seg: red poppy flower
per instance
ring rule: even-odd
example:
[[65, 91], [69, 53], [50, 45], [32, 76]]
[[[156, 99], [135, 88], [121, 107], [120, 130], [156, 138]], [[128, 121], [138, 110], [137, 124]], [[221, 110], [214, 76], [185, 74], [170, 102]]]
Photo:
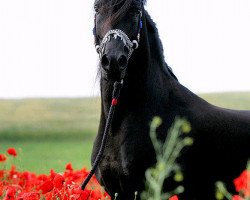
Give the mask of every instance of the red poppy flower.
[[6, 196], [2, 199], [5, 200], [15, 200], [15, 197], [10, 197]]
[[51, 169], [50, 172], [50, 176], [53, 180], [56, 175], [57, 175], [55, 171], [53, 170], [55, 169]]
[[169, 197], [169, 200], [178, 200], [178, 198], [176, 194], [174, 197], [173, 195], [170, 199]]
[[7, 157], [3, 154], [0, 154], [0, 162], [2, 162], [6, 161]]
[[[0, 179], [4, 177], [4, 170], [0, 170]], [[0, 196], [1, 196], [1, 195], [0, 194]]]
[[[59, 199], [64, 200], [87, 200], [85, 199], [93, 200], [106, 199], [106, 195], [110, 199], [106, 193], [103, 194], [103, 191], [100, 186], [95, 177], [92, 178], [89, 185], [90, 190], [85, 189], [83, 192], [80, 185], [85, 177], [87, 176], [88, 172], [85, 168], [78, 170], [73, 170], [72, 165], [68, 163], [65, 172], [61, 174], [58, 174], [52, 169], [49, 175], [44, 174], [38, 175], [34, 173], [26, 171], [20, 172], [16, 170], [15, 166], [11, 166], [9, 170], [4, 169], [0, 171], [0, 177], [4, 178], [4, 182], [0, 182], [0, 200], [38, 200], [42, 199], [51, 200]], [[6, 158], [5, 154], [3, 158]]]
[[91, 193], [91, 198], [94, 199], [101, 199], [102, 197], [102, 195], [101, 191], [96, 191]]
[[16, 192], [16, 188], [12, 186], [8, 186], [7, 189], [6, 194], [3, 200], [15, 200], [15, 196], [17, 191]]
[[238, 195], [233, 195], [232, 200], [245, 200], [243, 198]]
[[73, 164], [70, 163], [66, 164], [66, 168], [65, 166], [66, 170], [68, 170], [72, 171], [73, 169], [72, 165]]
[[21, 194], [19, 198], [17, 199], [20, 200], [40, 200], [40, 194], [37, 192], [29, 192]]
[[83, 191], [82, 191], [80, 196], [82, 200], [83, 199], [88, 199], [90, 196], [91, 192], [89, 190], [85, 190]]
[[57, 174], [54, 178], [53, 183], [54, 185], [57, 189], [61, 189], [63, 186], [63, 184], [65, 180], [63, 176], [59, 174]]
[[0, 182], [0, 197], [3, 195], [4, 191], [4, 186], [3, 182]]
[[48, 176], [44, 174], [40, 174], [37, 178], [39, 180], [43, 181], [47, 181], [48, 180]]
[[239, 177], [234, 180], [234, 184], [237, 192], [241, 192], [247, 197], [249, 197], [250, 195], [250, 184], [249, 186], [250, 180], [250, 172], [246, 170], [244, 170]]
[[45, 181], [41, 186], [40, 189], [42, 190], [42, 194], [45, 194], [51, 191], [54, 187], [54, 185], [52, 181], [48, 180], [49, 181]]
[[14, 157], [17, 156], [17, 152], [16, 152], [15, 148], [8, 148], [7, 151], [8, 154], [14, 156]]

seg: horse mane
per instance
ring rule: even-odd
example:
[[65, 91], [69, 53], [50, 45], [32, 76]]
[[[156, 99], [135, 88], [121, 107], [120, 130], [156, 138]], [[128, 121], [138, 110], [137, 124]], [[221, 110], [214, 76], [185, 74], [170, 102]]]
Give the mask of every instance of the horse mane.
[[159, 54], [157, 56], [157, 60], [160, 60], [162, 63], [162, 65], [164, 73], [170, 74], [174, 79], [178, 81], [178, 80], [174, 73], [173, 72], [172, 68], [165, 62], [164, 51], [164, 49], [162, 43], [160, 39], [159, 33], [155, 22], [154, 22], [149, 14], [145, 11], [145, 15], [147, 23], [147, 28], [150, 34], [152, 34], [157, 44], [156, 45], [152, 45], [151, 48], [157, 48], [152, 52], [159, 52]]

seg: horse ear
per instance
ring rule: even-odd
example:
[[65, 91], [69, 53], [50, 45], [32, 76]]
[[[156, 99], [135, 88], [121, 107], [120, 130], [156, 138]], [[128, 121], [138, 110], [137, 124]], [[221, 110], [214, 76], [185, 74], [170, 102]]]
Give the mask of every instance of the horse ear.
[[147, 0], [142, 0], [144, 6], [147, 2]]
[[147, 0], [141, 0], [137, 1], [137, 2], [143, 6], [146, 4]]

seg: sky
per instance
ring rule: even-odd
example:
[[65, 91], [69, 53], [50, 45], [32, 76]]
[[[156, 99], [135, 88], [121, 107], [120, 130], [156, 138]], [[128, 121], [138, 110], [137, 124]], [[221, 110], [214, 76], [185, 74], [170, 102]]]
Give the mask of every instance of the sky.
[[[100, 95], [98, 79], [96, 78], [98, 58], [94, 48], [92, 32], [93, 22], [93, 0], [0, 0], [0, 98], [50, 97], [83, 97]], [[250, 91], [250, 0], [148, 0], [146, 8], [156, 23], [163, 43], [166, 61], [172, 68], [181, 83], [195, 93], [219, 92], [224, 91]]]

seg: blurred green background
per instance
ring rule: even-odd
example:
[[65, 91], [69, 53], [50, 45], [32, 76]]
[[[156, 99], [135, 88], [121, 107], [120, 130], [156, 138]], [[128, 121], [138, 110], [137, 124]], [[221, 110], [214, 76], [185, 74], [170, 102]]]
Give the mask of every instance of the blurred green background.
[[[31, 99], [9, 100], [0, 100], [0, 153], [6, 153], [7, 147], [13, 147], [17, 149], [19, 155], [14, 159], [8, 156], [8, 162], [1, 166], [8, 168], [11, 164], [15, 164], [19, 170], [24, 171], [28, 170], [38, 173], [48, 173], [52, 168], [58, 172], [64, 171], [65, 165], [70, 162], [76, 170], [85, 167], [90, 168], [90, 155], [92, 150], [92, 146], [98, 127], [100, 111], [100, 98], [76, 98], [70, 99], [56, 98], [54, 99]], [[225, 108], [242, 109], [246, 109], [250, 110], [250, 92], [222, 93], [201, 94], [202, 97], [211, 103]]]

